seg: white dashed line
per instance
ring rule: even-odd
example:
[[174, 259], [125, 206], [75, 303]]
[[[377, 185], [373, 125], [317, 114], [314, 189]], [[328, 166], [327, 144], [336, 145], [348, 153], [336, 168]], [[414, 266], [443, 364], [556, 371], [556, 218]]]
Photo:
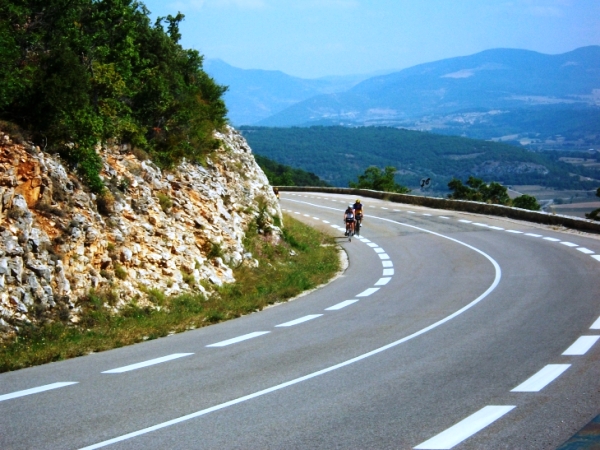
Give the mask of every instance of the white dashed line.
[[591, 257], [598, 261], [600, 261], [600, 255], [591, 255]]
[[503, 231], [504, 229], [504, 228], [496, 226], [490, 226], [489, 228], [494, 230]]
[[424, 216], [432, 216], [432, 214], [426, 213], [421, 214]]
[[583, 355], [596, 343], [600, 336], [581, 336], [566, 350], [561, 354], [564, 356], [579, 356]]
[[230, 345], [250, 339], [270, 333], [269, 331], [262, 331], [260, 332], [255, 332], [244, 335], [234, 338], [216, 343], [214, 344], [208, 345], [205, 347], [222, 347]]
[[596, 330], [600, 330], [600, 316], [592, 325], [590, 328], [591, 329]]
[[101, 372], [101, 373], [108, 374], [122, 373], [146, 367], [166, 362], [172, 360], [188, 356], [193, 355], [193, 353], [177, 353], [162, 357], [130, 365]]
[[373, 285], [378, 286], [383, 286], [387, 284], [388, 284], [391, 279], [390, 277], [384, 277], [382, 278], [381, 278]]
[[387, 210], [390, 208], [385, 207], [381, 207], [381, 209]]
[[378, 253], [378, 255], [382, 260], [386, 260], [390, 259], [389, 255], [388, 255], [385, 253]]
[[443, 216], [439, 216], [439, 218], [445, 219], [449, 219], [449, 217]]
[[323, 223], [328, 224], [330, 224], [330, 222], [325, 220], [323, 220]]
[[459, 222], [464, 223], [472, 223], [472, 221], [463, 219], [460, 219]]
[[523, 232], [515, 230], [505, 230], [506, 232], [516, 234], [523, 234]]
[[549, 364], [534, 375], [518, 386], [511, 390], [511, 392], [538, 392], [541, 390], [553, 381], [571, 366], [570, 364]]
[[413, 211], [406, 211], [410, 214], [415, 214], [415, 212]]
[[297, 325], [317, 318], [322, 316], [322, 314], [312, 314], [314, 315], [308, 315], [288, 322], [281, 324], [275, 326], [277, 327], [289, 327]]
[[545, 237], [542, 239], [549, 241], [554, 242], [558, 242], [561, 240], [559, 239], [558, 239], [550, 237]]
[[579, 245], [577, 244], [572, 243], [570, 242], [562, 241], [559, 243], [568, 247], [576, 247]]
[[385, 267], [393, 267], [393, 262], [388, 260], [389, 261], [382, 261], [382, 266]]
[[584, 247], [580, 247], [575, 250], [577, 250], [585, 254], [594, 254], [594, 251], [592, 251]]
[[339, 310], [346, 307], [359, 301], [360, 300], [348, 300], [344, 301], [335, 305], [325, 309], [326, 311], [330, 311]]
[[526, 236], [534, 237], [538, 238], [536, 237], [542, 237], [542, 235], [531, 233], [525, 233]]
[[488, 225], [487, 224], [479, 223], [473, 223], [473, 225], [483, 227], [488, 227]]
[[369, 245], [367, 246], [374, 248], [380, 247], [377, 245], [379, 244], [377, 244], [370, 242], [366, 244]]
[[393, 276], [394, 274], [394, 270], [393, 268], [391, 269], [384, 269], [382, 275], [385, 276]]
[[516, 407], [511, 405], [493, 405], [485, 407], [453, 426], [441, 433], [413, 448], [416, 449], [450, 449], [457, 445], [496, 421]]
[[367, 297], [371, 295], [379, 290], [379, 288], [370, 288], [355, 296], [358, 297]]
[[20, 397], [34, 394], [56, 389], [75, 384], [78, 384], [78, 382], [57, 382], [50, 384], [46, 385], [28, 389], [6, 394], [0, 395], [0, 401], [3, 401]]
[[377, 247], [374, 247], [373, 249], [376, 253], [381, 254], [381, 253], [385, 253], [385, 250], [381, 248]]

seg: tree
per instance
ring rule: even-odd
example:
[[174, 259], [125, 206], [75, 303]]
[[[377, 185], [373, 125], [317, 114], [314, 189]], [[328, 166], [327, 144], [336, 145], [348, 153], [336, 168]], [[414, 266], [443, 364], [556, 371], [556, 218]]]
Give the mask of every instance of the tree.
[[507, 192], [507, 188], [493, 181], [488, 185], [481, 179], [470, 176], [465, 185], [458, 179], [454, 178], [447, 184], [452, 193], [448, 195], [448, 198], [478, 201], [496, 204], [506, 205], [510, 205], [511, 201]]
[[541, 208], [540, 204], [537, 201], [535, 197], [525, 194], [512, 200], [512, 206], [519, 208], [531, 210], [535, 211], [539, 211]]
[[[598, 208], [589, 213], [587, 213], [585, 214], [586, 218], [594, 220], [600, 220], [600, 208]], [[600, 186], [596, 191], [596, 196], [599, 197], [600, 197]]]
[[370, 189], [378, 191], [402, 193], [406, 193], [410, 192], [410, 189], [395, 182], [394, 176], [397, 168], [390, 166], [385, 167], [384, 171], [375, 166], [369, 166], [363, 174], [358, 176], [358, 182], [349, 182], [349, 187], [353, 188]]

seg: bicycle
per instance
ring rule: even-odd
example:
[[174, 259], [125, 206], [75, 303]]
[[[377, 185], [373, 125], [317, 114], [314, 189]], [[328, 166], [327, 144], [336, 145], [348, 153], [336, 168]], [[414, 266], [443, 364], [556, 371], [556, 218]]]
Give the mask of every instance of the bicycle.
[[346, 229], [345, 236], [348, 236], [348, 240], [351, 241], [351, 238], [354, 233], [352, 230], [352, 228], [351, 223], [353, 222], [346, 221]]
[[360, 231], [362, 220], [362, 214], [358, 214], [356, 215], [355, 226], [355, 233], [353, 233], [357, 236], [360, 236]]

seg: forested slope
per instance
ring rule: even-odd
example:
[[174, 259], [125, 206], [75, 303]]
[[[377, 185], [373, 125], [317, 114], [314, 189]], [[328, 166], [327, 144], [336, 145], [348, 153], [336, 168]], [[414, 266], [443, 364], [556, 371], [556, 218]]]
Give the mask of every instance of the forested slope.
[[431, 177], [437, 189], [444, 189], [452, 177], [465, 178], [472, 175], [488, 181], [495, 181], [507, 184], [538, 184], [559, 188], [596, 189], [598, 181], [584, 180], [581, 175], [589, 175], [584, 168], [567, 165], [546, 154], [532, 152], [513, 145], [453, 136], [447, 136], [387, 127], [317, 127], [306, 128], [285, 128], [241, 127], [242, 132], [255, 152], [282, 163], [314, 173], [326, 181], [336, 186], [346, 186], [369, 166], [374, 165], [380, 167], [393, 166], [399, 169], [396, 178], [400, 183], [415, 188], [422, 177]]

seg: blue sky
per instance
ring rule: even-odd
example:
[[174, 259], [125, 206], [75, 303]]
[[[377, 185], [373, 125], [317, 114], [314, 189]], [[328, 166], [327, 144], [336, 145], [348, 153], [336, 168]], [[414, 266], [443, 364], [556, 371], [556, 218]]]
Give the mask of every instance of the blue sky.
[[361, 74], [393, 69], [401, 69], [430, 61], [472, 54], [490, 48], [522, 48], [552, 54], [563, 53], [585, 45], [600, 45], [600, 0], [281, 0], [142, 0], [154, 17], [183, 12], [186, 17], [181, 27], [183, 47], [198, 49], [207, 58], [219, 58], [234, 66], [247, 69], [280, 70], [288, 74], [306, 78], [334, 75]]

